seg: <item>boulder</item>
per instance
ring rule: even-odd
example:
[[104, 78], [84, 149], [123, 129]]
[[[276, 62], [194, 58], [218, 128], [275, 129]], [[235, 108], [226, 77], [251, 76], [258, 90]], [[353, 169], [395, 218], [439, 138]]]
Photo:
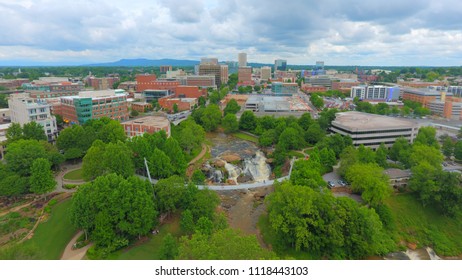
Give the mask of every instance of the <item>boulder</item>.
[[219, 167], [224, 167], [226, 163], [226, 161], [220, 159], [216, 159], [212, 164], [213, 166], [217, 167], [221, 168]]
[[220, 158], [227, 162], [231, 163], [233, 162], [240, 161], [242, 160], [240, 156], [238, 154], [234, 153], [226, 153], [228, 154], [224, 154], [220, 156]]

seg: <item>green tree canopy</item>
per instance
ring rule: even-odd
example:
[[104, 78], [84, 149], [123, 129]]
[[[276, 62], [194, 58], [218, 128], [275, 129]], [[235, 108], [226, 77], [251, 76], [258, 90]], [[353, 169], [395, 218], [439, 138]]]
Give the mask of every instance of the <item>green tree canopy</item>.
[[239, 128], [246, 131], [252, 131], [256, 128], [257, 124], [257, 119], [253, 112], [248, 110], [244, 111], [240, 118], [239, 123]]
[[125, 179], [121, 176], [113, 174], [99, 177], [92, 182], [82, 185], [72, 197], [72, 204], [70, 210], [71, 220], [75, 226], [84, 230], [85, 232], [96, 245], [97, 249], [101, 249], [104, 254], [115, 250], [128, 244], [130, 240], [149, 233], [155, 224], [157, 214], [153, 200], [153, 190], [150, 183], [133, 176]]
[[31, 186], [30, 191], [37, 194], [45, 194], [55, 189], [56, 183], [53, 174], [51, 170], [51, 166], [48, 160], [43, 158], [38, 158], [33, 161], [31, 168], [31, 172], [30, 185]]
[[241, 107], [241, 105], [240, 107], [235, 99], [231, 99], [227, 104], [224, 110], [224, 116], [231, 113], [231, 114], [235, 114], [240, 111]]
[[231, 133], [235, 132], [239, 130], [239, 124], [236, 117], [237, 116], [232, 113], [228, 113], [223, 119], [222, 121], [222, 125], [226, 133]]

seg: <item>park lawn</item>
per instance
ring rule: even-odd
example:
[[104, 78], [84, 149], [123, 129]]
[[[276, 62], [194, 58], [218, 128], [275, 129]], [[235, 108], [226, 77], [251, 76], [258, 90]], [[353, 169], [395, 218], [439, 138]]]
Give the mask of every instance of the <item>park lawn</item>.
[[416, 243], [418, 247], [430, 246], [435, 250], [437, 254], [445, 256], [456, 256], [462, 254], [462, 213], [453, 218], [441, 215], [438, 210], [431, 206], [423, 207], [413, 194], [401, 194], [390, 197], [386, 202], [391, 210], [397, 226], [397, 230], [398, 238], [407, 242]]
[[269, 218], [267, 214], [264, 214], [260, 216], [258, 223], [258, 227], [262, 235], [263, 240], [266, 245], [271, 246], [272, 249], [277, 255], [280, 259], [285, 259], [308, 260], [315, 260], [320, 258], [315, 256], [314, 256], [307, 252], [303, 251], [296, 251], [295, 249], [289, 248], [279, 245], [278, 246], [277, 237], [275, 231], [271, 227], [269, 222]]
[[258, 138], [254, 136], [249, 135], [241, 132], [236, 132], [231, 134], [233, 135], [233, 136], [240, 139], [250, 141], [254, 143], [258, 143]]
[[164, 237], [170, 232], [174, 237], [179, 238], [182, 234], [179, 223], [180, 219], [180, 215], [176, 215], [171, 218], [169, 222], [163, 225], [159, 229], [159, 234], [150, 236], [149, 240], [139, 245], [136, 245], [127, 249], [125, 248], [113, 253], [108, 257], [109, 259], [128, 260], [159, 260], [159, 250], [162, 243]]
[[39, 249], [41, 255], [44, 259], [51, 260], [59, 260], [63, 251], [68, 243], [76, 233], [76, 228], [71, 224], [68, 210], [71, 204], [71, 198], [65, 201], [57, 204], [52, 208], [49, 218], [44, 222], [40, 223], [36, 229], [32, 238], [24, 243], [33, 245]]
[[294, 157], [299, 158], [303, 158], [305, 157], [304, 154], [298, 151], [292, 151], [294, 150], [290, 151], [289, 150], [288, 155], [290, 158]]
[[83, 177], [83, 173], [81, 168], [69, 172], [65, 174], [63, 178], [67, 180], [84, 180]]

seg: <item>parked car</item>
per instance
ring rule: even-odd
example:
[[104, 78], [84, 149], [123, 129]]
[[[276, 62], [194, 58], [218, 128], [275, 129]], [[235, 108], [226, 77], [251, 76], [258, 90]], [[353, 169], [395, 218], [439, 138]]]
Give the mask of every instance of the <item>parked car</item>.
[[344, 181], [340, 180], [338, 180], [338, 184], [343, 187], [347, 186], [346, 185], [346, 183]]
[[331, 188], [335, 187], [335, 182], [333, 181], [328, 181], [328, 187]]

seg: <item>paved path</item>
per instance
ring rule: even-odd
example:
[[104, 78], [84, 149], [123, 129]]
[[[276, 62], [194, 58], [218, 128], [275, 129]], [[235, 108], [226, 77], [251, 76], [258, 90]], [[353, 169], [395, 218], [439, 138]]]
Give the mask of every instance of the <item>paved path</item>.
[[208, 149], [208, 146], [204, 144], [202, 144], [202, 149], [200, 153], [193, 159], [188, 163], [188, 165], [192, 165], [203, 157], [206, 153]]
[[61, 257], [61, 260], [82, 260], [85, 255], [87, 251], [91, 246], [92, 245], [91, 243], [81, 248], [73, 250], [72, 248], [74, 244], [75, 244], [77, 240], [83, 233], [83, 231], [79, 231], [70, 241], [66, 247]]
[[[57, 181], [56, 189], [53, 191], [51, 192], [75, 192], [75, 189], [67, 189], [63, 188], [64, 175], [69, 172], [73, 170], [80, 169], [82, 166], [82, 162], [75, 164], [67, 164], [63, 165], [62, 169], [55, 177], [56, 183]], [[80, 183], [75, 183], [78, 184]]]

